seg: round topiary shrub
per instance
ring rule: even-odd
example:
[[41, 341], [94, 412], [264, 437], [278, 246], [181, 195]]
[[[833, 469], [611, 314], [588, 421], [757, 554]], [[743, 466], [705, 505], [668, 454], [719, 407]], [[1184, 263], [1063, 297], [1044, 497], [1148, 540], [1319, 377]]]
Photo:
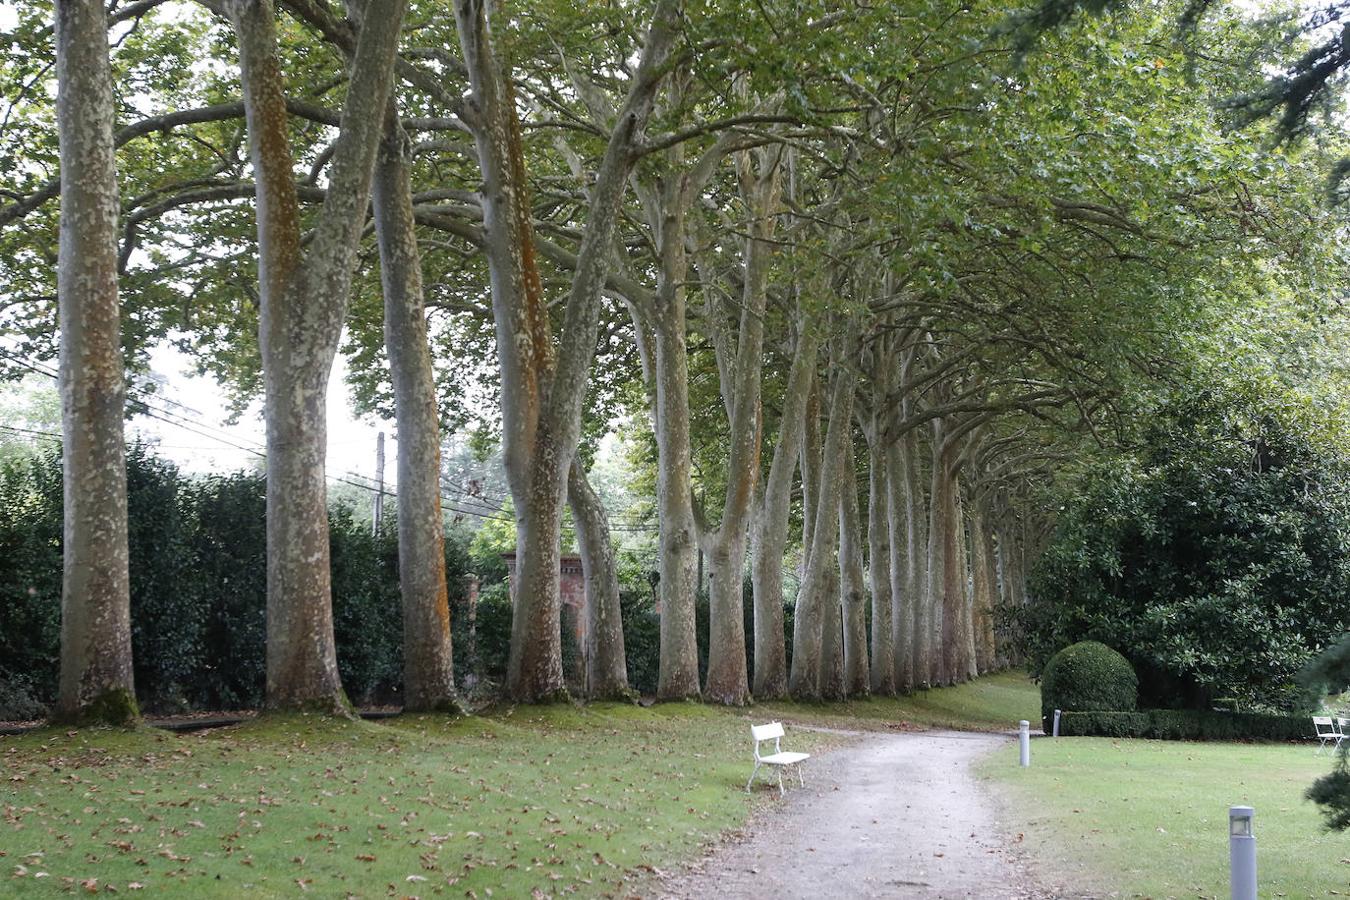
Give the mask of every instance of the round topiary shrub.
[[1136, 709], [1138, 684], [1136, 674], [1130, 662], [1118, 652], [1099, 642], [1085, 641], [1063, 648], [1051, 658], [1042, 671], [1041, 680], [1042, 712], [1048, 729], [1055, 709], [1067, 711], [1132, 711]]

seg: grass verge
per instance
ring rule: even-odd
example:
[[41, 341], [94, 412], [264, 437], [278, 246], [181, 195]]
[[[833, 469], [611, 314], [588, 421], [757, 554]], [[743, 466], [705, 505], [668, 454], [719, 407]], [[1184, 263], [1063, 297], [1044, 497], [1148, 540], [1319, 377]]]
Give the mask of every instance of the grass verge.
[[[318, 716], [269, 717], [231, 728], [181, 735], [155, 730], [51, 729], [0, 739], [0, 896], [39, 897], [110, 891], [222, 897], [370, 896], [430, 897], [624, 896], [658, 869], [668, 867], [745, 822], [754, 803], [777, 799], [765, 781], [753, 799], [741, 790], [750, 769], [748, 723], [777, 717], [845, 728], [922, 725], [1006, 728], [1039, 702], [1026, 677], [1004, 675], [907, 698], [864, 701], [832, 707], [772, 703], [738, 711], [689, 704], [522, 708], [469, 718], [406, 716], [374, 723], [333, 720]], [[818, 754], [841, 739], [816, 732], [790, 730], [790, 748]]]
[[759, 717], [774, 716], [787, 720], [845, 728], [873, 728], [886, 727], [898, 729], [939, 728], [993, 731], [1016, 730], [1019, 719], [1026, 719], [1039, 729], [1040, 705], [1039, 689], [1024, 672], [1010, 671], [987, 676], [955, 687], [932, 689], [900, 697], [879, 697], [832, 704], [765, 703], [756, 705], [754, 715]]
[[[717, 709], [682, 703], [649, 709], [607, 705], [529, 709], [467, 719], [408, 716], [379, 725], [302, 716], [266, 719], [243, 726], [182, 737], [152, 730], [52, 730], [0, 740], [0, 895], [51, 896], [112, 889], [213, 897], [378, 896], [524, 897], [576, 893], [588, 896], [621, 895], [631, 878], [693, 854], [697, 846], [744, 822], [753, 800], [741, 791], [747, 773], [745, 720]], [[818, 751], [827, 738], [806, 733], [796, 743]]]
[[1350, 836], [1324, 832], [1316, 808], [1302, 797], [1308, 785], [1331, 766], [1331, 758], [1306, 745], [1186, 743], [1098, 738], [1064, 738], [1033, 741], [1031, 768], [1019, 768], [1015, 744], [1001, 749], [983, 762], [979, 773], [1001, 787], [1007, 825], [1025, 834], [1031, 854], [1051, 871], [1109, 895], [1130, 897], [1226, 897], [1228, 893], [1227, 808], [1242, 803], [1255, 807], [1260, 895], [1264, 897], [1343, 896], [1350, 892]]

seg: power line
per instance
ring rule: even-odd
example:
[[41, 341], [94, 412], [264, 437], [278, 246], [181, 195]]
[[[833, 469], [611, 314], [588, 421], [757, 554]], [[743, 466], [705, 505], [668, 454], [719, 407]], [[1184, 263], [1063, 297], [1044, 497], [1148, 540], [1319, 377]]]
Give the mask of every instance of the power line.
[[[128, 386], [128, 395], [139, 394], [132, 402], [139, 405], [138, 413], [265, 460], [266, 450], [258, 446], [241, 443], [233, 438], [210, 433], [211, 426], [150, 405], [149, 398], [158, 396], [150, 392]], [[505, 499], [495, 507], [476, 493], [456, 484], [448, 475], [442, 480], [451, 481], [451, 488], [457, 488], [464, 499], [458, 500], [441, 494], [442, 503], [454, 512], [484, 520], [514, 522], [514, 518], [499, 514]], [[58, 373], [43, 365], [21, 357], [0, 347], [0, 354], [29, 370], [53, 379], [59, 379]], [[396, 497], [396, 490], [378, 488], [351, 480], [355, 478], [364, 479], [368, 477], [349, 471], [346, 476], [327, 476], [329, 480]], [[611, 530], [628, 533], [653, 532], [658, 527], [643, 522], [611, 519]], [[60, 435], [45, 432], [44, 437], [60, 440]], [[8, 430], [22, 431], [11, 426], [3, 426]], [[477, 510], [460, 504], [478, 506]]]

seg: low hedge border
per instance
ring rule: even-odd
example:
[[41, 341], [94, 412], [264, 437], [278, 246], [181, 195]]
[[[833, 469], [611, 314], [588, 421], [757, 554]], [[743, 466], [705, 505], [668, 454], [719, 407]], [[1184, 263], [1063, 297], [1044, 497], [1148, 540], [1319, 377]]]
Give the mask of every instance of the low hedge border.
[[[1156, 739], [1163, 740], [1224, 741], [1235, 740], [1294, 741], [1307, 739], [1312, 733], [1310, 718], [1303, 716], [1288, 716], [1252, 713], [1157, 709], [1141, 711], [1066, 711], [1061, 714], [1059, 734], [1063, 736], [1089, 736]], [[1046, 734], [1051, 733], [1052, 722], [1046, 721]]]

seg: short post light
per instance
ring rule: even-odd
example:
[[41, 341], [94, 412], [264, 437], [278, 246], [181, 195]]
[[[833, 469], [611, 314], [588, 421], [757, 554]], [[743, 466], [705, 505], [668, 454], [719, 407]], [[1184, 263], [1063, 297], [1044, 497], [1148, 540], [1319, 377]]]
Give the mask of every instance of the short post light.
[[1254, 808], [1247, 806], [1231, 806], [1229, 812], [1230, 860], [1230, 883], [1232, 900], [1257, 900], [1256, 840], [1253, 828]]
[[1058, 709], [1055, 709], [1053, 715], [1053, 724], [1052, 733], [1053, 737], [1058, 738], [1060, 734], [1060, 725], [1062, 710]]
[[1019, 727], [1020, 763], [1021, 767], [1030, 767], [1030, 735], [1029, 730], [1030, 724], [1028, 720], [1020, 720]]

